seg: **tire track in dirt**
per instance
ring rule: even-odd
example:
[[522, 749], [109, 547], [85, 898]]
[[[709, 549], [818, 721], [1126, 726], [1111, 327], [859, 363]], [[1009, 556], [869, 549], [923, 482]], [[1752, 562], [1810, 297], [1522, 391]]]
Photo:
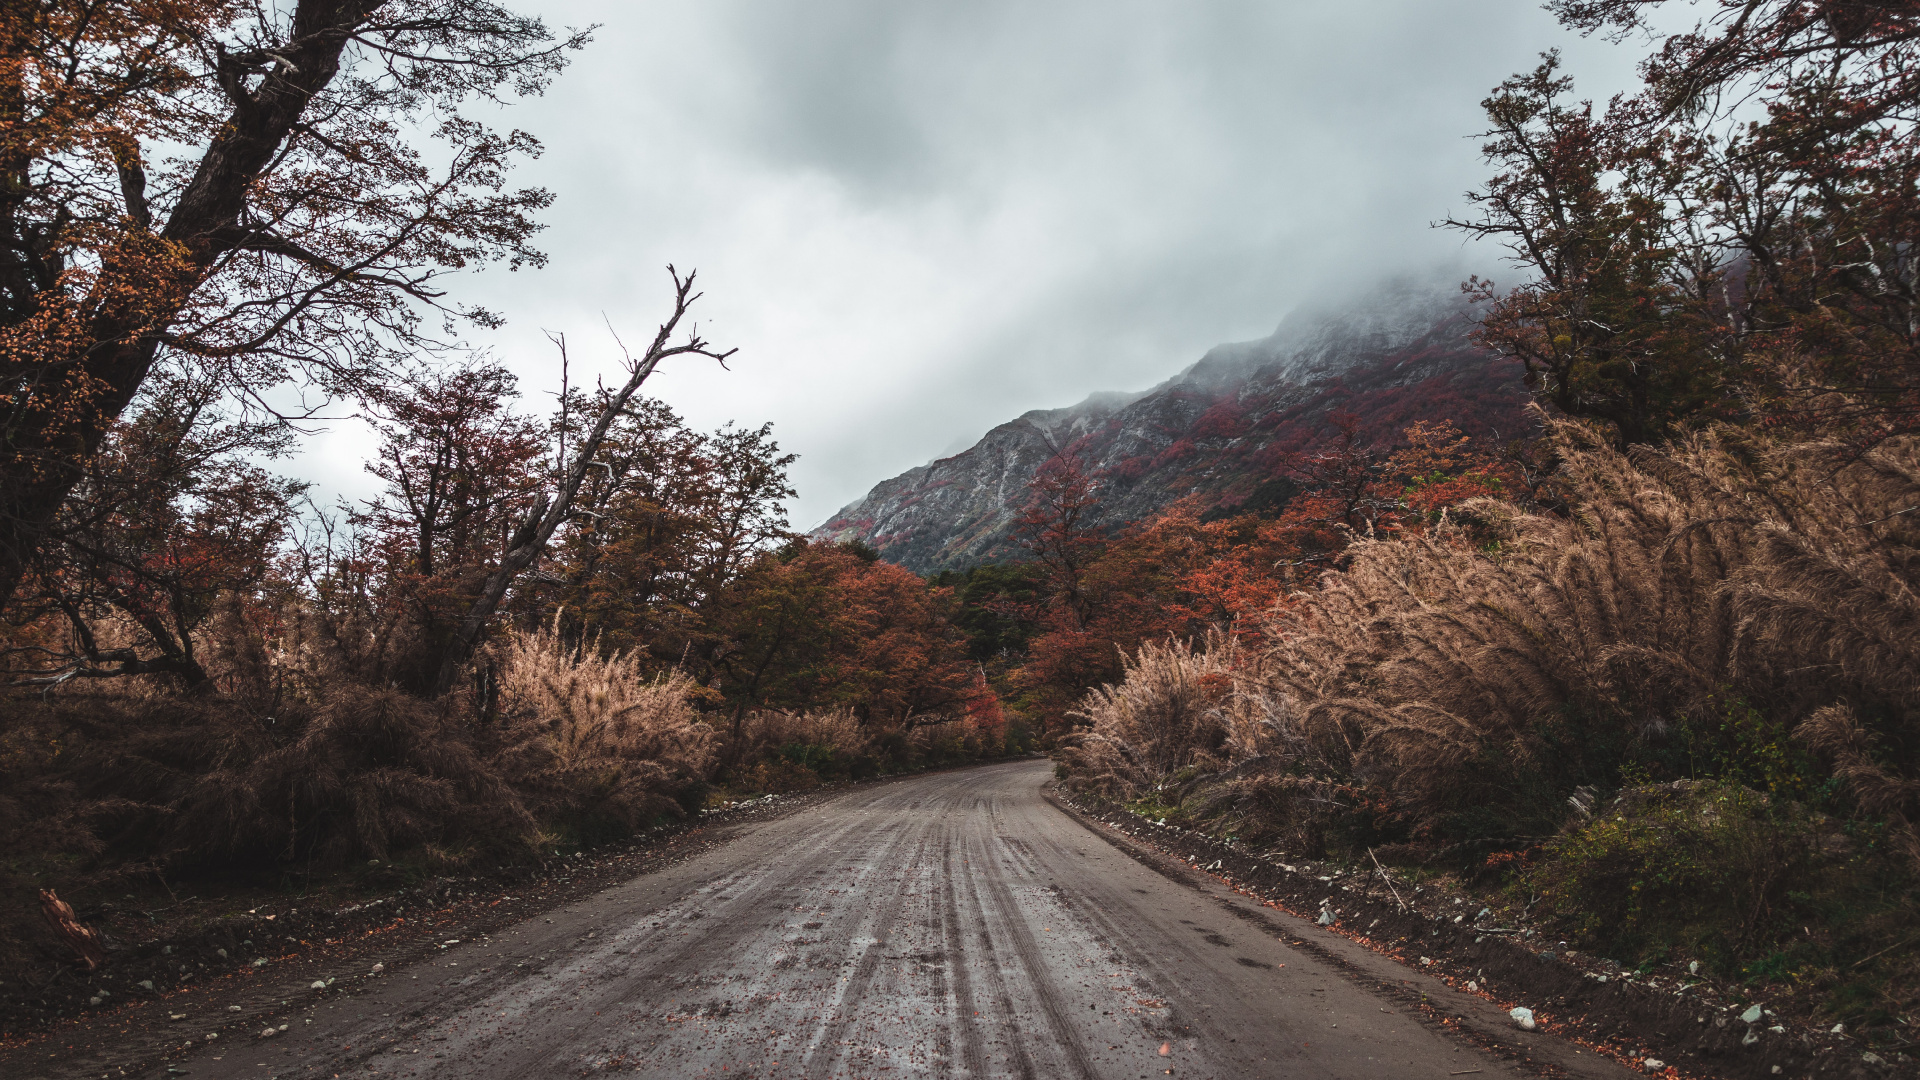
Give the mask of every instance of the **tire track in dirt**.
[[1295, 948], [1255, 921], [1222, 918], [1218, 898], [1175, 883], [1106, 845], [1040, 798], [1046, 765], [1019, 763], [916, 778], [847, 795], [752, 830], [724, 848], [492, 936], [451, 947], [416, 968], [372, 980], [360, 998], [325, 998], [285, 1038], [203, 1052], [189, 1067], [201, 1078], [330, 1077], [348, 1070], [484, 1080], [531, 1076], [984, 1076], [1179, 1077], [1530, 1075], [1422, 1023], [1414, 1011], [1350, 980], [1337, 964]]

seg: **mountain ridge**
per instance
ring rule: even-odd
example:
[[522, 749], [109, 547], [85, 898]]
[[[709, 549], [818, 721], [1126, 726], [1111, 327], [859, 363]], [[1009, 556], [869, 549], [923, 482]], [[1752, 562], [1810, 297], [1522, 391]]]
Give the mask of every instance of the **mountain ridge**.
[[1057, 453], [1076, 454], [1101, 487], [1094, 524], [1109, 527], [1146, 519], [1179, 499], [1197, 495], [1213, 506], [1234, 506], [1328, 432], [1334, 411], [1352, 412], [1368, 439], [1391, 443], [1413, 421], [1451, 419], [1472, 435], [1517, 434], [1526, 426], [1519, 364], [1495, 357], [1471, 342], [1472, 312], [1457, 289], [1401, 278], [1355, 296], [1300, 305], [1266, 338], [1217, 345], [1176, 374], [1144, 392], [1102, 391], [1064, 408], [1030, 410], [991, 429], [972, 446], [882, 481], [809, 534], [818, 541], [863, 541], [889, 560], [921, 573], [1009, 559], [1020, 553], [1011, 535], [1035, 470]]

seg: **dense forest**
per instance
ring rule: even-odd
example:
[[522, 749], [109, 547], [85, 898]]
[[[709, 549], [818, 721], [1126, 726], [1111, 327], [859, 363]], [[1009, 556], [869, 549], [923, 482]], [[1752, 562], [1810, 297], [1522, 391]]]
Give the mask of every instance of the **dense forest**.
[[[1520, 285], [1473, 280], [1480, 347], [1523, 366], [1536, 402], [1525, 438], [1473, 437], [1476, 417], [1437, 415], [1388, 434], [1335, 410], [1313, 440], [1271, 455], [1250, 498], [1181, 501], [1146, 521], [1094, 525], [1118, 482], [1063, 446], [1028, 485], [1014, 559], [920, 578], [860, 544], [808, 541], [786, 519], [791, 455], [754, 419], [701, 432], [644, 389], [659, 365], [726, 361], [694, 328], [695, 276], [669, 268], [659, 328], [612, 384], [527, 389], [465, 340], [500, 323], [444, 291], [452, 272], [490, 263], [533, 271], [543, 190], [512, 188], [507, 175], [538, 143], [475, 120], [490, 103], [538, 92], [588, 40], [481, 2], [297, 3], [289, 18], [215, 0], [48, 2], [0, 11], [0, 145], [9, 182], [0, 198], [0, 592], [6, 685], [0, 712], [0, 963], [47, 964], [40, 889], [76, 898], [240, 878], [301, 888], [374, 861], [418, 875], [503, 866], [625, 837], [739, 797], [1039, 750], [1077, 793], [1244, 843], [1454, 876], [1629, 964], [1682, 956], [1905, 1046], [1920, 993], [1920, 581], [1920, 272], [1912, 253], [1920, 217], [1920, 16], [1904, 4], [1730, 1], [1691, 33], [1653, 36], [1644, 0], [1555, 0], [1568, 27], [1652, 43], [1637, 96], [1583, 102], [1551, 53], [1486, 98], [1488, 181], [1452, 228], [1506, 246]], [[277, 470], [327, 408], [351, 408], [377, 431], [373, 498], [331, 506]]]

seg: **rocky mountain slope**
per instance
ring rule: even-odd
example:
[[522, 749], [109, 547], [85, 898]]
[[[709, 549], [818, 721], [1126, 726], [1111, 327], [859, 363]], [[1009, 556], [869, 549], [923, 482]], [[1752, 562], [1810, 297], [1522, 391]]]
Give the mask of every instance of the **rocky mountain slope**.
[[1471, 434], [1517, 436], [1527, 427], [1519, 365], [1495, 358], [1470, 343], [1472, 313], [1452, 284], [1399, 281], [1342, 302], [1309, 304], [1291, 314], [1265, 339], [1217, 346], [1185, 371], [1144, 393], [1100, 393], [1068, 408], [1031, 411], [990, 431], [972, 448], [882, 482], [811, 533], [818, 540], [864, 540], [888, 560], [922, 573], [1018, 556], [1010, 534], [1036, 470], [1055, 453], [1074, 453], [1102, 483], [1098, 522], [1109, 526], [1144, 519], [1179, 499], [1196, 494], [1212, 505], [1259, 504], [1273, 497], [1276, 477], [1290, 456], [1309, 450], [1331, 432], [1331, 414], [1353, 412], [1369, 439], [1391, 446], [1414, 420], [1451, 419]]

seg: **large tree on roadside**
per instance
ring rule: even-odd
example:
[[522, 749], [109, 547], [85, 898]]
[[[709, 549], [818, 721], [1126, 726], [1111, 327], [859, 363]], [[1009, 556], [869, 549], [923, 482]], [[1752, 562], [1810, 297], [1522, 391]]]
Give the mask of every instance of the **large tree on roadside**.
[[1448, 224], [1503, 241], [1528, 279], [1495, 300], [1482, 334], [1489, 345], [1525, 361], [1535, 387], [1563, 412], [1610, 422], [1619, 444], [1656, 442], [1686, 427], [1717, 418], [1756, 419], [1847, 438], [1863, 445], [1920, 426], [1920, 100], [1920, 3], [1867, 0], [1699, 0], [1691, 27], [1664, 34], [1654, 20], [1663, 0], [1556, 0], [1549, 6], [1574, 29], [1625, 37], [1644, 34], [1658, 45], [1642, 64], [1643, 90], [1600, 107], [1575, 99], [1554, 58], [1502, 84], [1484, 104], [1492, 124], [1484, 150], [1500, 172], [1470, 197], [1480, 213]]
[[510, 163], [539, 149], [525, 133], [497, 133], [459, 113], [463, 103], [539, 92], [586, 35], [552, 35], [540, 21], [480, 0], [307, 0], [270, 6], [223, 0], [0, 0], [0, 600], [13, 595], [25, 567], [105, 437], [163, 359], [199, 368], [195, 376], [261, 408], [268, 389], [298, 377], [327, 392], [357, 393], [378, 380], [394, 359], [442, 343], [458, 320], [497, 323], [492, 313], [450, 303], [437, 280], [446, 272], [493, 260], [537, 265], [530, 214], [551, 199], [543, 190], [505, 188]]

